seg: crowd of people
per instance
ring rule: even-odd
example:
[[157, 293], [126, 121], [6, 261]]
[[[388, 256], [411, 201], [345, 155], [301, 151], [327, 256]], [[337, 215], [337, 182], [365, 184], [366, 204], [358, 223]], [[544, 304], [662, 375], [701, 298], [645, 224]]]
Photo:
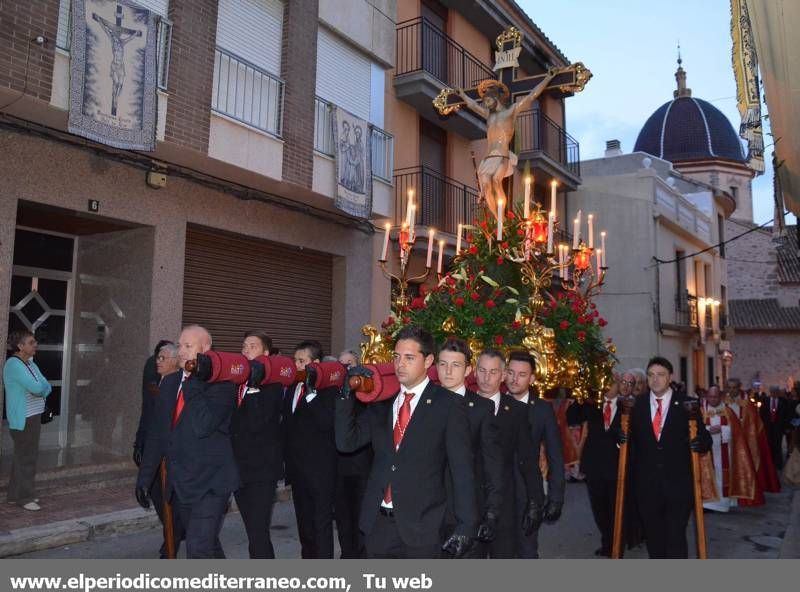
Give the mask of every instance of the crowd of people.
[[[318, 341], [300, 341], [291, 353], [299, 379], [288, 387], [280, 383], [207, 381], [192, 370], [195, 360], [212, 349], [212, 336], [201, 326], [188, 326], [176, 343], [162, 340], [144, 366], [141, 414], [132, 456], [139, 468], [135, 496], [142, 507], [153, 505], [166, 525], [161, 557], [167, 557], [167, 534], [193, 558], [224, 558], [219, 533], [233, 495], [248, 537], [250, 558], [275, 558], [269, 528], [278, 482], [290, 484], [302, 558], [334, 558], [334, 523], [342, 558], [537, 558], [540, 525], [560, 520], [567, 481], [584, 481], [601, 540], [595, 555], [612, 556], [620, 450], [629, 451], [622, 546], [646, 545], [650, 558], [685, 558], [689, 554], [686, 532], [694, 501], [692, 453], [702, 458], [701, 478], [705, 509], [718, 512], [765, 503], [764, 493], [780, 489], [777, 472], [797, 445], [800, 410], [795, 389], [747, 392], [736, 378], [690, 396], [674, 381], [672, 364], [663, 357], [652, 357], [646, 368], [615, 372], [607, 391], [597, 398], [572, 399], [556, 388], [540, 398], [535, 392], [536, 361], [528, 352], [486, 349], [475, 357], [465, 341], [452, 337], [439, 345], [423, 327], [407, 326], [397, 334], [391, 364], [400, 389], [384, 400], [365, 404], [352, 392], [349, 377], [370, 377], [354, 350], [343, 351], [338, 358], [346, 377], [341, 386], [316, 387], [314, 367], [326, 358]], [[50, 387], [33, 361], [37, 345], [32, 333], [11, 334], [12, 353], [4, 367], [7, 412], [15, 448], [8, 500], [31, 510], [39, 509], [33, 485], [41, 414]], [[245, 333], [240, 351], [250, 361], [278, 354], [265, 331]]]

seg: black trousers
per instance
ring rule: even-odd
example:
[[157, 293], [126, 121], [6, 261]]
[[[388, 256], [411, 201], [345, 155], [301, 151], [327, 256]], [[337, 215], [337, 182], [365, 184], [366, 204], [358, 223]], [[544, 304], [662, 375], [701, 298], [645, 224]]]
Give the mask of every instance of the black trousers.
[[688, 557], [688, 546], [686, 531], [692, 507], [692, 496], [688, 491], [685, 498], [669, 498], [657, 490], [652, 491], [647, 495], [637, 492], [637, 501], [644, 533], [648, 554], [651, 559], [673, 558], [678, 559]]
[[[494, 540], [487, 544], [488, 557], [492, 559], [512, 559], [517, 557], [517, 537], [521, 535], [521, 517], [518, 521], [518, 509], [520, 505], [519, 500], [515, 499], [515, 489], [513, 480], [509, 478], [504, 481], [504, 490], [508, 495], [504, 495], [503, 504], [500, 509], [500, 513]], [[526, 494], [520, 496], [525, 498]]]
[[211, 558], [226, 558], [219, 540], [219, 535], [227, 508], [229, 494], [222, 495], [210, 493], [206, 493], [201, 499], [191, 503], [183, 503], [177, 495], [173, 496], [173, 504], [185, 529], [186, 556], [190, 559]]
[[613, 539], [617, 480], [613, 479], [595, 478], [587, 477], [587, 485], [590, 504], [593, 516], [601, 536], [601, 548], [610, 555]]
[[[160, 476], [160, 472], [157, 472], [149, 491], [151, 500], [161, 523], [164, 527], [163, 492]], [[180, 543], [185, 539], [185, 533], [179, 515], [177, 511], [173, 511], [172, 517], [173, 521], [172, 526], [173, 537], [175, 542], [175, 552], [177, 553], [180, 547]], [[161, 559], [167, 559], [166, 540], [165, 538], [159, 550]]]
[[353, 475], [346, 475], [338, 474], [337, 479], [335, 498], [335, 518], [342, 559], [355, 559], [364, 557], [365, 553], [363, 537], [358, 526], [361, 504], [366, 486], [367, 476], [359, 474]]
[[253, 483], [243, 486], [234, 494], [248, 538], [249, 555], [251, 559], [275, 559], [274, 549], [270, 536], [270, 532], [273, 504], [275, 497], [276, 481], [260, 483]]
[[514, 526], [516, 550], [516, 557], [520, 558], [539, 559], [538, 546], [538, 539], [539, 529], [534, 530], [531, 535], [526, 536], [522, 529], [522, 522], [527, 506], [527, 493], [523, 478], [519, 470], [515, 466], [514, 473], [514, 484], [515, 496], [514, 515], [517, 523]]
[[24, 430], [9, 430], [14, 445], [11, 472], [7, 492], [7, 501], [21, 506], [33, 501], [36, 496], [35, 483], [35, 476], [38, 457], [41, 426], [40, 416], [38, 414], [26, 418]]
[[783, 438], [783, 434], [777, 427], [769, 426], [767, 429], [768, 442], [773, 462], [777, 471], [782, 469], [784, 460], [782, 450]]
[[334, 501], [336, 486], [336, 479], [335, 474], [325, 475], [304, 475], [295, 473], [292, 477], [292, 495], [301, 546], [301, 557], [305, 559], [332, 559], [334, 554], [333, 533]]
[[371, 532], [365, 535], [366, 558], [387, 559], [436, 559], [441, 558], [442, 552], [439, 544], [414, 546], [405, 544], [399, 535], [394, 517], [386, 516], [380, 513], [377, 516]]

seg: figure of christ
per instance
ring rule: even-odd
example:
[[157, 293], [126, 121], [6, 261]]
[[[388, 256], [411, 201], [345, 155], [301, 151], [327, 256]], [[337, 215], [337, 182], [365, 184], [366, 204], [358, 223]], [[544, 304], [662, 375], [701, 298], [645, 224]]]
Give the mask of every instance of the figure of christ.
[[477, 90], [481, 99], [480, 103], [469, 97], [462, 88], [455, 91], [471, 110], [485, 119], [487, 123], [487, 153], [478, 166], [477, 173], [482, 197], [485, 201], [485, 205], [493, 215], [497, 216], [497, 200], [506, 198], [502, 183], [504, 178], [513, 174], [518, 158], [509, 148], [515, 129], [515, 123], [518, 115], [529, 108], [533, 101], [544, 92], [550, 82], [561, 70], [553, 68], [549, 70], [540, 83], [528, 94], [516, 103], [509, 105], [510, 92], [504, 83], [494, 80], [486, 80], [480, 83]]
[[116, 16], [116, 24], [111, 23], [95, 13], [92, 14], [92, 18], [100, 24], [109, 37], [112, 45], [112, 60], [110, 68], [110, 76], [112, 80], [113, 87], [112, 94], [112, 115], [116, 116], [119, 96], [121, 92], [125, 76], [124, 57], [124, 46], [134, 38], [143, 36], [141, 31], [122, 27], [122, 15], [118, 5]]

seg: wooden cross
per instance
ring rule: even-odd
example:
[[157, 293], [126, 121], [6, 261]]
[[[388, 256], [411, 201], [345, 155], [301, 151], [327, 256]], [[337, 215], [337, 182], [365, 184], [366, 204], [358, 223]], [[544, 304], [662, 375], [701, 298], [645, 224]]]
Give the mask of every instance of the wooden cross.
[[[495, 64], [494, 70], [499, 72], [498, 80], [508, 88], [510, 93], [510, 101], [512, 105], [517, 95], [526, 95], [544, 78], [544, 74], [520, 78], [515, 77], [518, 66], [518, 58], [522, 48], [522, 33], [514, 27], [509, 27], [498, 36], [496, 41]], [[582, 91], [592, 74], [582, 63], [578, 62], [560, 71], [551, 81], [547, 87], [546, 91], [555, 91], [561, 93], [574, 93]], [[465, 104], [452, 88], [444, 88], [432, 102], [440, 115], [447, 115], [458, 111]], [[477, 87], [469, 89], [464, 89], [467, 95], [475, 100], [479, 99]]]

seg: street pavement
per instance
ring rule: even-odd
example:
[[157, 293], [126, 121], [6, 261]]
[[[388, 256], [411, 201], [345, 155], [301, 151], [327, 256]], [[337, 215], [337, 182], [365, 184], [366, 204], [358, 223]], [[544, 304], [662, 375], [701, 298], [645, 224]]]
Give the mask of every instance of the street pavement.
[[[788, 524], [793, 491], [785, 488], [780, 494], [767, 494], [767, 504], [760, 508], [735, 509], [727, 514], [705, 513], [709, 558], [777, 558]], [[593, 558], [595, 549], [599, 546], [599, 537], [592, 518], [585, 485], [581, 483], [569, 483], [567, 487], [567, 494], [562, 517], [556, 524], [543, 526], [540, 532], [540, 553], [543, 558]], [[21, 558], [157, 558], [161, 539], [161, 530], [156, 528], [138, 532], [98, 538], [82, 543], [20, 555]], [[278, 558], [300, 558], [300, 550], [293, 510], [291, 502], [279, 502], [274, 506], [272, 538]], [[228, 558], [248, 558], [247, 539], [239, 513], [231, 512], [226, 518], [220, 537]], [[625, 552], [627, 558], [647, 558], [646, 550], [642, 547]], [[689, 526], [691, 555], [694, 551], [694, 521]]]

